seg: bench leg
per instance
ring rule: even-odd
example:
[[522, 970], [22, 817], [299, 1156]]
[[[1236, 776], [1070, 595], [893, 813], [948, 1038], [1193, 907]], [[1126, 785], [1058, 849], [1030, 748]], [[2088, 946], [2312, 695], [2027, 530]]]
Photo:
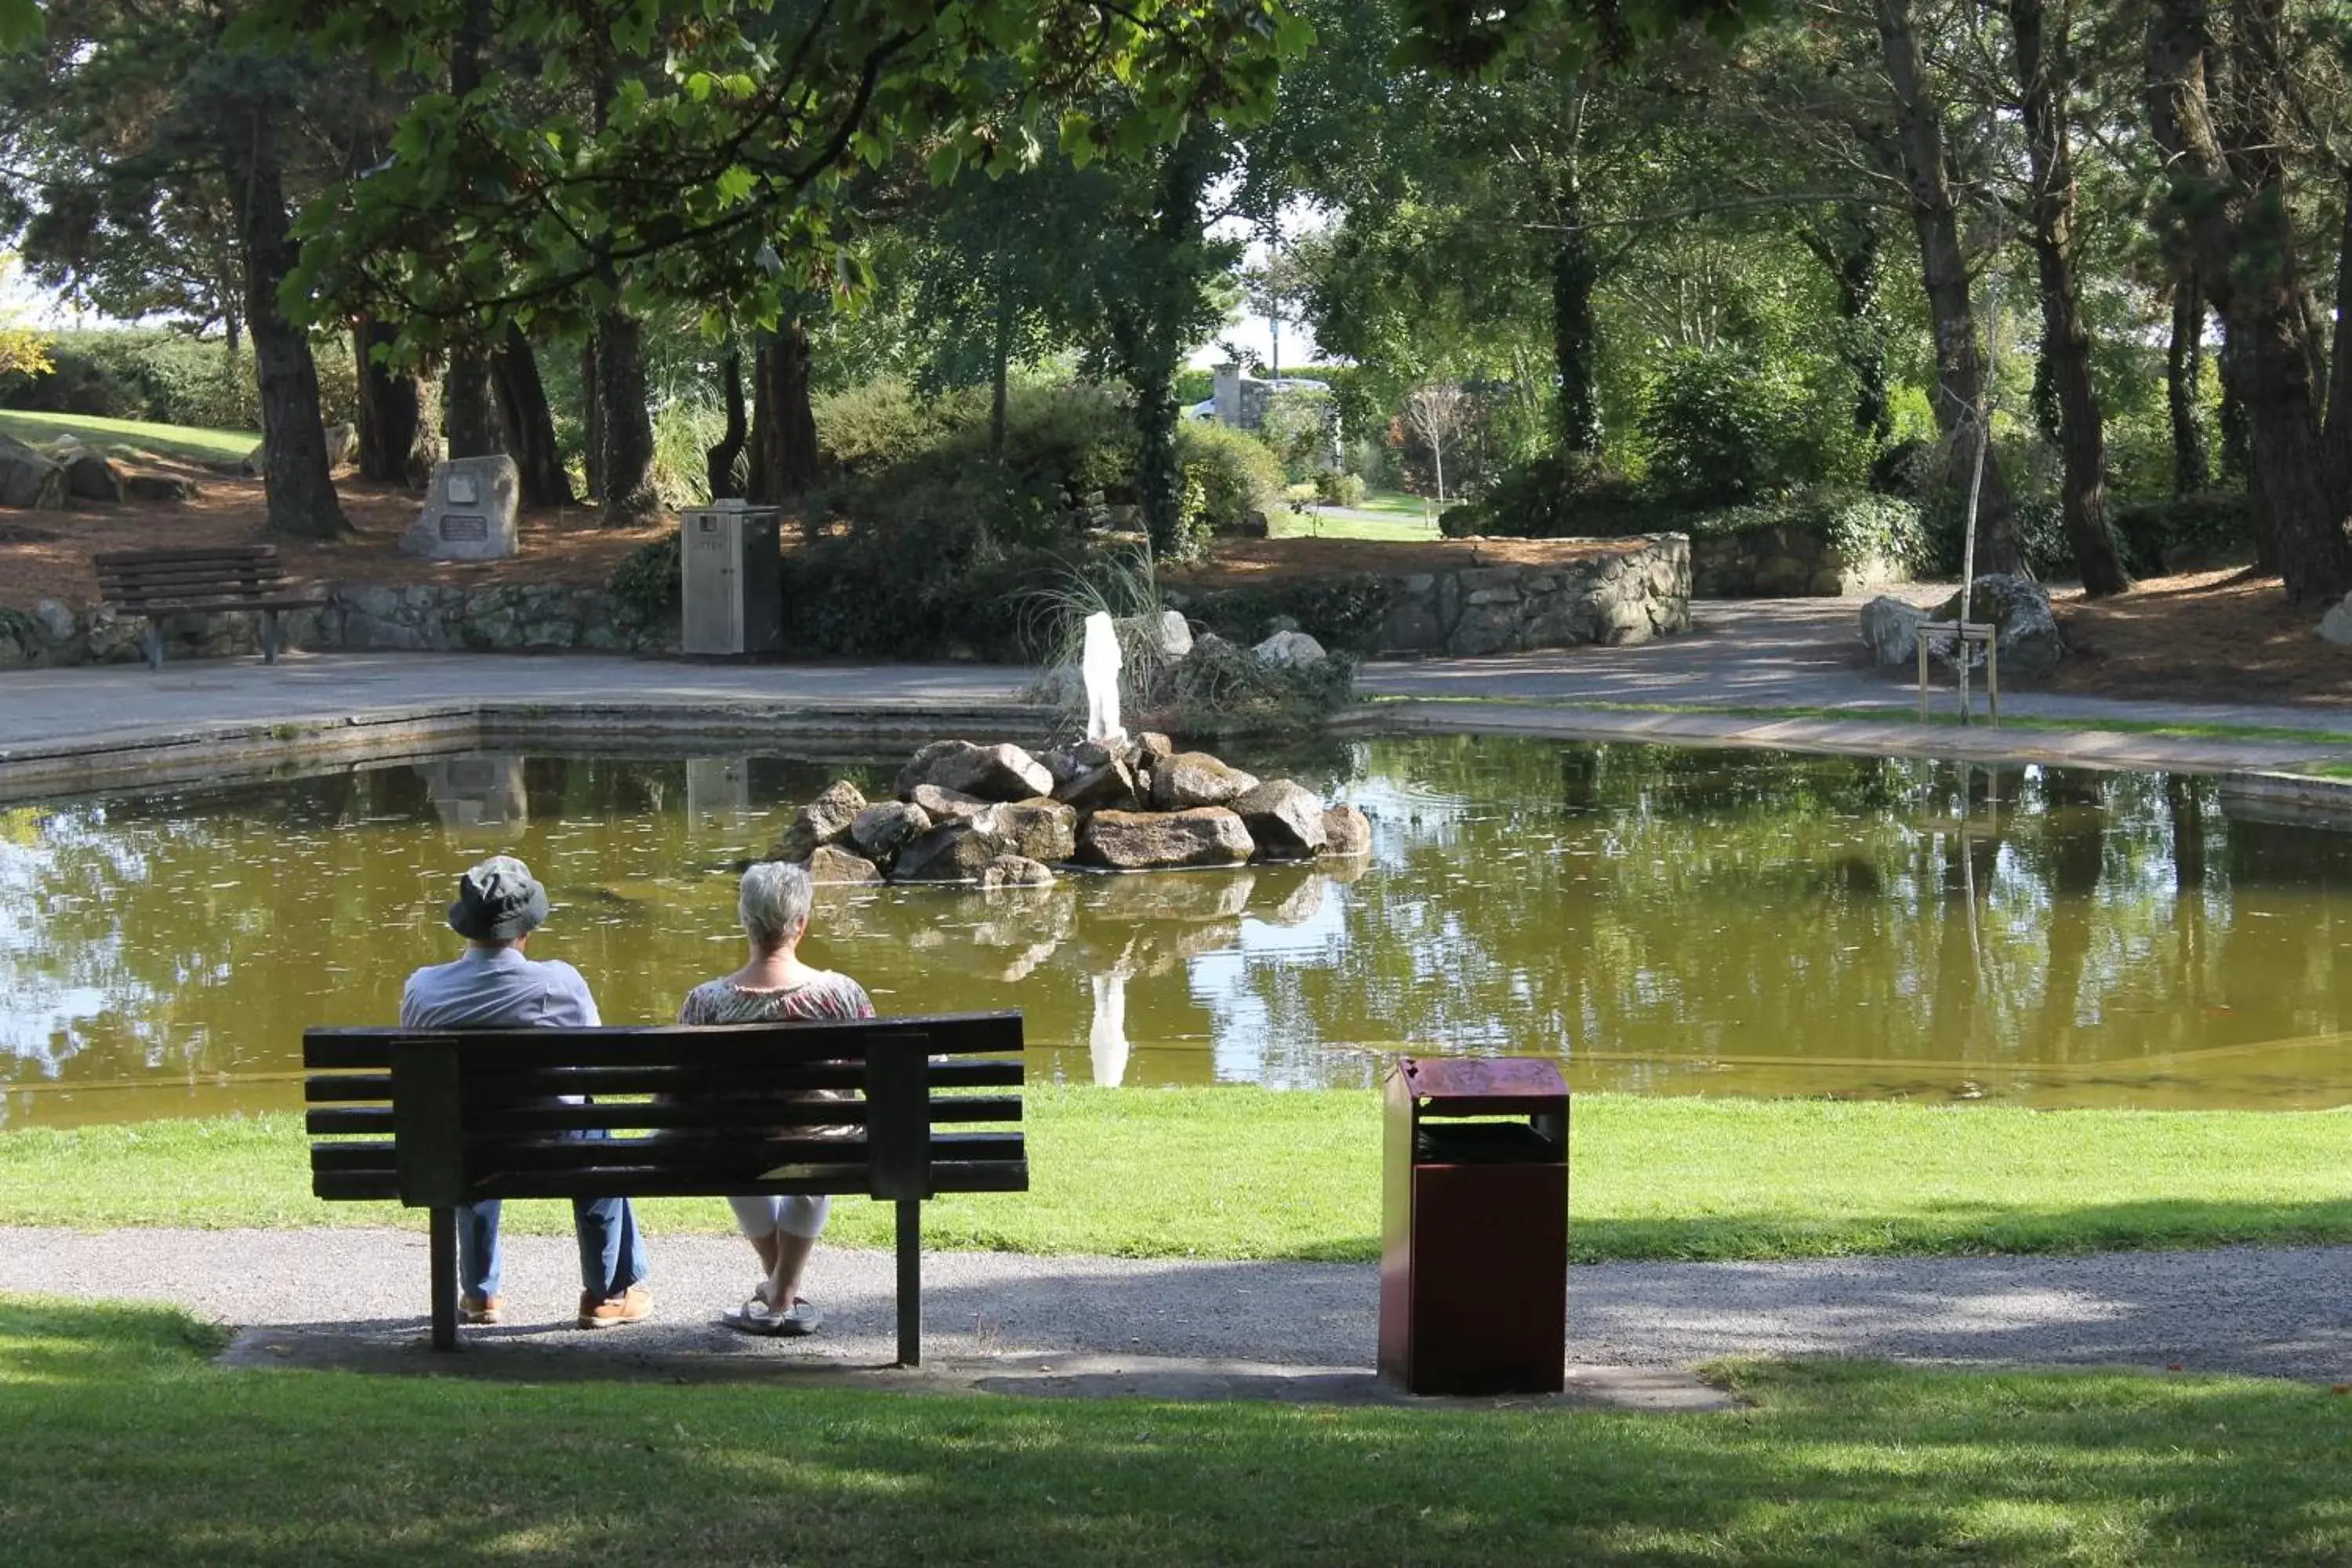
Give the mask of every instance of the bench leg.
[[897, 1266], [898, 1364], [912, 1368], [920, 1364], [921, 1305], [920, 1300], [920, 1202], [902, 1199], [897, 1203], [896, 1231]]
[[274, 610], [261, 611], [262, 618], [259, 638], [266, 664], [275, 664], [278, 649], [278, 613]]
[[163, 654], [163, 640], [160, 625], [150, 617], [142, 636], [142, 647], [152, 671], [160, 671]]
[[442, 1352], [457, 1349], [457, 1325], [458, 1286], [455, 1212], [450, 1207], [436, 1207], [430, 1210], [431, 1334], [432, 1349]]

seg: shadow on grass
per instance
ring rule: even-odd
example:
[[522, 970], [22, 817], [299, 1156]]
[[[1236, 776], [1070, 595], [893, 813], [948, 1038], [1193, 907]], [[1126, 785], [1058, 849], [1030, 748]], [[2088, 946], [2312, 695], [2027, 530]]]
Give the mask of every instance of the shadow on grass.
[[[2339, 1482], [2352, 1460], [2347, 1402], [2301, 1385], [2092, 1374], [1978, 1377], [1865, 1365], [1734, 1367], [1727, 1374], [1754, 1405], [1733, 1415], [1687, 1416], [880, 1397], [829, 1391], [593, 1385], [536, 1386], [223, 1372], [198, 1360], [178, 1313], [0, 1300], [0, 1405], [12, 1441], [0, 1520], [14, 1564], [153, 1559], [194, 1563], [675, 1561], [1141, 1563], [1936, 1561], [2228, 1563], [2341, 1560], [2352, 1550], [2352, 1508]], [[22, 1381], [26, 1354], [47, 1370], [42, 1382]]]

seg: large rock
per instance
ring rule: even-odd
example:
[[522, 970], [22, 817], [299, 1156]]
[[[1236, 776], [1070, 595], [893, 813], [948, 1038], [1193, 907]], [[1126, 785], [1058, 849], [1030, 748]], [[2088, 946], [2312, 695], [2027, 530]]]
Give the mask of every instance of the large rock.
[[198, 483], [181, 476], [152, 473], [131, 473], [122, 478], [123, 497], [128, 500], [144, 503], [176, 503], [196, 499], [202, 492]]
[[929, 831], [933, 825], [930, 816], [921, 806], [893, 801], [870, 805], [853, 817], [848, 837], [859, 853], [878, 861], [887, 861], [908, 842]]
[[983, 870], [979, 880], [983, 892], [993, 892], [1007, 889], [1049, 887], [1055, 881], [1055, 874], [1049, 867], [1036, 860], [1015, 854], [1004, 854], [992, 860]]
[[446, 461], [434, 469], [425, 503], [417, 519], [398, 542], [402, 552], [428, 558], [470, 560], [509, 558], [518, 552], [516, 521], [520, 475], [512, 458], [502, 453]]
[[1360, 809], [1350, 804], [1343, 803], [1327, 809], [1323, 817], [1324, 838], [1323, 854], [1350, 858], [1369, 855], [1370, 848], [1370, 833], [1369, 822]]
[[1042, 798], [994, 805], [974, 822], [975, 826], [997, 838], [1012, 855], [1048, 864], [1069, 860], [1075, 852], [1078, 814], [1070, 805]]
[[925, 745], [898, 774], [894, 792], [902, 800], [914, 800], [913, 791], [923, 784], [996, 801], [1018, 801], [1050, 795], [1055, 784], [1052, 772], [1020, 747], [1008, 744], [983, 746], [962, 741], [945, 741]]
[[818, 886], [866, 886], [879, 884], [883, 879], [877, 867], [871, 861], [836, 845], [819, 845], [807, 858], [806, 865], [812, 883]]
[[1257, 785], [1257, 777], [1228, 765], [1207, 752], [1177, 753], [1153, 765], [1150, 800], [1154, 810], [1163, 812], [1185, 811], [1195, 807], [1224, 805]]
[[932, 826], [952, 821], [971, 821], [984, 814], [992, 803], [978, 796], [932, 784], [917, 784], [905, 799], [920, 809], [930, 818]]
[[1253, 857], [1255, 846], [1239, 816], [1222, 807], [1209, 806], [1170, 813], [1099, 812], [1087, 819], [1079, 834], [1078, 858], [1089, 863], [1116, 869], [1129, 870], [1242, 864]]
[[1328, 839], [1324, 806], [1318, 795], [1293, 781], [1286, 779], [1263, 782], [1232, 801], [1230, 808], [1240, 816], [1262, 856], [1268, 858], [1305, 858], [1321, 852]]
[[771, 858], [795, 860], [806, 859], [816, 847], [835, 843], [848, 837], [856, 818], [868, 805], [860, 791], [849, 781], [836, 781], [812, 801], [797, 809]]
[[[2027, 577], [2000, 574], [1985, 574], [1977, 578], [1972, 607], [1975, 620], [1994, 624], [2000, 668], [2004, 678], [2027, 680], [2047, 679], [2055, 674], [2067, 651], [2045, 588]], [[1961, 596], [1958, 592], [1934, 611], [1933, 619], [1949, 621], [1958, 618]]]
[[66, 468], [32, 446], [5, 435], [0, 435], [0, 506], [35, 510], [64, 510], [68, 493]]
[[2318, 637], [2336, 645], [2352, 645], [2352, 595], [2347, 595], [2345, 600], [2330, 606], [2317, 628]]
[[894, 881], [957, 882], [976, 881], [1006, 848], [999, 839], [967, 822], [949, 822], [934, 827], [906, 844], [899, 851], [893, 870]]
[[325, 426], [324, 436], [328, 464], [331, 470], [356, 461], [358, 448], [358, 433], [354, 425], [347, 421]]
[[1860, 612], [1860, 636], [1876, 666], [1892, 668], [1916, 663], [1916, 629], [1928, 619], [1928, 612], [1905, 600], [1883, 595], [1866, 603]]
[[1262, 663], [1284, 668], [1303, 668], [1323, 662], [1328, 657], [1326, 650], [1314, 637], [1301, 631], [1285, 630], [1274, 633], [1253, 648], [1253, 656]]
[[65, 471], [68, 495], [79, 499], [119, 503], [123, 498], [123, 481], [120, 470], [103, 455], [78, 444], [61, 445], [53, 455]]
[[1123, 760], [1114, 757], [1055, 787], [1053, 797], [1084, 813], [1105, 809], [1130, 810], [1139, 804], [1135, 777]]
[[1113, 623], [1124, 657], [1131, 662], [1146, 662], [1165, 665], [1179, 662], [1192, 651], [1193, 639], [1183, 614], [1169, 610], [1118, 619]]

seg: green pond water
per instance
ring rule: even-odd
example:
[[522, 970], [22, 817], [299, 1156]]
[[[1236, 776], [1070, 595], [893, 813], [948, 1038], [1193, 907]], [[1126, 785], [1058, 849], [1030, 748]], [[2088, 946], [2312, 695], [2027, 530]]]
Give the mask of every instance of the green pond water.
[[[822, 891], [806, 955], [861, 978], [885, 1012], [1021, 1008], [1036, 1075], [1081, 1083], [1370, 1085], [1396, 1052], [1556, 1055], [1578, 1089], [1664, 1093], [1847, 1095], [2074, 1105], [2315, 1107], [2352, 1103], [2352, 925], [2334, 894], [2352, 886], [2352, 832], [2242, 818], [2209, 781], [2160, 775], [1445, 737], [1232, 751], [1233, 760], [1359, 803], [1374, 824], [1369, 862], [1122, 877], [1070, 876], [1052, 889], [1002, 895], [920, 888]], [[457, 951], [442, 916], [459, 869], [498, 849], [523, 855], [549, 883], [555, 909], [532, 952], [579, 964], [611, 1022], [667, 1020], [688, 988], [740, 963], [732, 867], [768, 844], [791, 807], [838, 775], [881, 788], [898, 760], [846, 764], [775, 757], [467, 756], [273, 782], [0, 807], [0, 1124], [51, 1124], [296, 1105], [303, 1026], [392, 1021], [404, 974]]]

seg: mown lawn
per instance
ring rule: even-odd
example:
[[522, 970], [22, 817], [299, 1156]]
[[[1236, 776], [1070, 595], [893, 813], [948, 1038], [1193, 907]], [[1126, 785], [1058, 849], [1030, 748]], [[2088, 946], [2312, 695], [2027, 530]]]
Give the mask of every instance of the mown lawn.
[[0, 432], [28, 442], [45, 443], [58, 435], [73, 435], [100, 448], [135, 447], [200, 463], [244, 458], [261, 439], [257, 433], [211, 429], [74, 415], [0, 411]]
[[[2352, 1113], [2067, 1111], [1845, 1101], [1709, 1100], [1589, 1095], [1575, 1101], [1571, 1138], [1571, 1251], [1576, 1259], [1757, 1259], [1791, 1257], [2011, 1253], [2352, 1240]], [[1250, 1088], [1106, 1089], [1039, 1085], [1028, 1090], [1034, 1191], [1023, 1195], [950, 1195], [926, 1205], [926, 1243], [936, 1247], [1147, 1257], [1364, 1260], [1377, 1257], [1380, 1103], [1372, 1092], [1276, 1092]], [[311, 1199], [299, 1119], [285, 1115], [0, 1132], [0, 1224], [101, 1227], [163, 1223], [200, 1226], [421, 1224], [421, 1215], [391, 1206]], [[718, 1201], [654, 1200], [644, 1206], [651, 1232], [727, 1231], [729, 1213]], [[888, 1206], [851, 1201], [836, 1206], [831, 1242], [887, 1245]], [[512, 1205], [508, 1224], [544, 1234], [568, 1234], [568, 1211], [554, 1204]]]
[[167, 1310], [0, 1297], [0, 1428], [8, 1434], [8, 1479], [0, 1491], [0, 1552], [14, 1568], [52, 1564], [436, 1563], [2344, 1563], [2352, 1554], [2352, 1400], [2296, 1384], [2103, 1373], [1964, 1374], [1863, 1364], [1735, 1365], [1719, 1371], [1747, 1407], [1714, 1415], [1089, 1402], [630, 1383], [541, 1385], [213, 1367], [215, 1332]]

